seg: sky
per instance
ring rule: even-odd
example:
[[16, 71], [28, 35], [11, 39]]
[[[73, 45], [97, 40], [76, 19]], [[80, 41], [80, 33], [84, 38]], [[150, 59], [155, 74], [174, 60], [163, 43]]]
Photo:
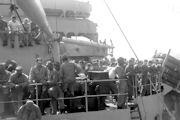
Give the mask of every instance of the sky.
[[[171, 50], [170, 55], [180, 58], [180, 0], [106, 0], [113, 13], [121, 27], [126, 36], [131, 44], [135, 52], [140, 60], [146, 59], [150, 59], [154, 54], [156, 50], [159, 52], [167, 53], [170, 48]], [[110, 13], [104, 3], [104, 0], [88, 0], [92, 6], [92, 10], [90, 18], [88, 18], [92, 20], [98, 24], [99, 39], [103, 40], [106, 38], [107, 40], [112, 39], [115, 47], [114, 51], [114, 55], [116, 58], [121, 56], [127, 58], [135, 57], [118, 27]]]

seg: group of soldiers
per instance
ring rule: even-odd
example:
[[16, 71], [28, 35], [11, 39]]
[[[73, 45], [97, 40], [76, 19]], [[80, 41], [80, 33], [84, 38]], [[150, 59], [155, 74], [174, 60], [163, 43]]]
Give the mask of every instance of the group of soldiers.
[[[119, 58], [119, 59], [122, 63], [122, 65], [121, 65], [123, 69], [126, 80], [127, 78], [128, 95], [128, 99], [131, 100], [139, 94], [143, 96], [149, 95], [152, 93], [156, 92], [159, 86], [160, 87], [158, 83], [160, 79], [159, 78], [162, 70], [161, 65], [162, 64], [161, 61], [155, 60], [151, 60], [137, 61], [133, 58], [132, 58], [128, 61], [123, 58]], [[115, 64], [110, 65], [112, 66], [109, 70], [109, 77], [112, 78], [116, 78], [117, 76], [115, 75], [116, 71], [116, 64]]]
[[[57, 111], [63, 112], [67, 106], [66, 102], [62, 99], [59, 100], [58, 98], [69, 97], [74, 97], [77, 90], [77, 84], [76, 79], [80, 73], [88, 77], [88, 71], [95, 71], [99, 70], [103, 71], [108, 72], [110, 79], [125, 79], [115, 82], [108, 82], [108, 84], [102, 84], [97, 87], [95, 88], [100, 89], [96, 94], [100, 91], [100, 93], [104, 93], [104, 92], [116, 94], [118, 93], [123, 94], [128, 93], [128, 95], [115, 95], [114, 98], [116, 99], [118, 108], [125, 108], [125, 104], [127, 100], [131, 100], [138, 95], [134, 93], [138, 92], [142, 95], [150, 95], [151, 90], [150, 85], [151, 81], [156, 87], [159, 73], [160, 75], [161, 68], [160, 64], [156, 61], [156, 62], [146, 60], [142, 62], [140, 61], [136, 62], [135, 59], [131, 59], [128, 61], [121, 57], [116, 60], [115, 59], [99, 61], [96, 63], [82, 61], [76, 62], [71, 62], [67, 56], [62, 56], [62, 63], [56, 62], [50, 60], [43, 64], [43, 59], [39, 57], [36, 59], [35, 64], [30, 70], [29, 75], [23, 74], [23, 68], [14, 61], [13, 60], [9, 60], [4, 63], [0, 63], [0, 90], [1, 102], [4, 106], [4, 114], [9, 114], [11, 106], [13, 106], [12, 114], [17, 114], [18, 108], [25, 102], [21, 100], [31, 99], [37, 104], [36, 98], [41, 99], [52, 98], [49, 100], [39, 100], [38, 102], [42, 115], [46, 114], [44, 109], [50, 105], [52, 114], [57, 114]], [[72, 105], [71, 101], [68, 106], [71, 110]], [[11, 101], [11, 103], [3, 103], [3, 101]], [[138, 86], [139, 89], [135, 89], [134, 85]], [[104, 85], [103, 88], [101, 85]]]
[[[24, 100], [30, 99], [36, 102], [36, 98], [40, 99], [51, 98], [50, 103], [49, 102], [50, 101], [38, 101], [38, 104], [40, 108], [42, 115], [44, 115], [45, 109], [49, 104], [50, 104], [52, 110], [52, 114], [56, 114], [58, 110], [63, 111], [64, 107], [65, 107], [64, 100], [56, 100], [60, 97], [64, 98], [63, 97], [67, 95], [70, 96], [74, 96], [74, 89], [76, 82], [76, 78], [78, 73], [82, 72], [82, 68], [79, 61], [79, 64], [73, 63], [75, 62], [70, 62], [67, 56], [62, 57], [62, 64], [49, 60], [45, 63], [45, 66], [43, 63], [43, 59], [41, 58], [37, 58], [35, 62], [36, 63], [30, 70], [29, 75], [28, 75], [23, 72], [23, 68], [21, 66], [17, 65], [16, 61], [12, 60], [9, 60], [4, 63], [0, 63], [0, 87], [1, 91], [0, 96], [2, 97], [0, 101], [4, 106], [4, 113], [2, 114], [9, 114], [11, 106], [13, 109], [12, 113], [16, 115], [19, 108], [19, 107], [25, 102], [21, 100]], [[89, 67], [85, 69], [89, 70]], [[36, 86], [37, 82], [39, 85]], [[11, 103], [6, 103], [8, 101]]]
[[27, 18], [24, 18], [21, 23], [15, 15], [13, 15], [9, 21], [6, 21], [4, 17], [2, 16], [0, 16], [0, 38], [2, 41], [2, 46], [10, 46], [11, 48], [18, 47], [23, 48], [21, 47], [29, 46], [33, 46], [33, 41], [36, 44], [40, 44], [40, 38], [38, 38], [40, 33], [40, 30], [38, 26], [32, 22]]

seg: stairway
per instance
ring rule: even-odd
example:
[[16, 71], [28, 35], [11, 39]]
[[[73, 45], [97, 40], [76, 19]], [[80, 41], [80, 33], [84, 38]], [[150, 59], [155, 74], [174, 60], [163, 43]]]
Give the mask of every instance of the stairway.
[[133, 104], [129, 104], [128, 106], [130, 109], [131, 116], [131, 120], [142, 120], [141, 114], [140, 111], [138, 104], [132, 103]]

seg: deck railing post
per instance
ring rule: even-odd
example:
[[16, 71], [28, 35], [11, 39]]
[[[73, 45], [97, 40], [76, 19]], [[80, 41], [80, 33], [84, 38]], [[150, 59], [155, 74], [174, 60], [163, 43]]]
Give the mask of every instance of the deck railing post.
[[152, 83], [153, 85], [152, 80], [150, 75], [149, 79], [150, 83], [149, 88], [150, 86], [150, 95], [152, 95], [152, 87], [153, 87]]
[[36, 103], [38, 106], [38, 84], [37, 83], [35, 84], [36, 88]]
[[87, 87], [87, 78], [85, 81], [85, 100], [86, 108], [86, 112], [88, 112], [88, 100]]

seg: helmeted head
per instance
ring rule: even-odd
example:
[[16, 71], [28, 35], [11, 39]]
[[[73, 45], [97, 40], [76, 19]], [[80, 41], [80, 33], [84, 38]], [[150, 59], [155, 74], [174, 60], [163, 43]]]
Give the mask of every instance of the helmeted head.
[[16, 69], [17, 65], [17, 62], [14, 60], [7, 60], [6, 62], [5, 69], [6, 69], [11, 72], [12, 72]]
[[47, 61], [46, 66], [48, 69], [49, 70], [53, 70], [54, 66], [53, 67], [53, 62], [51, 61]]
[[33, 108], [34, 102], [31, 100], [27, 100], [25, 106], [26, 104], [26, 108], [29, 110], [31, 110]]
[[16, 69], [16, 73], [18, 74], [22, 74], [23, 69], [22, 66], [17, 66]]
[[36, 62], [37, 66], [41, 66], [43, 61], [42, 62], [42, 58], [38, 57], [36, 60]]

